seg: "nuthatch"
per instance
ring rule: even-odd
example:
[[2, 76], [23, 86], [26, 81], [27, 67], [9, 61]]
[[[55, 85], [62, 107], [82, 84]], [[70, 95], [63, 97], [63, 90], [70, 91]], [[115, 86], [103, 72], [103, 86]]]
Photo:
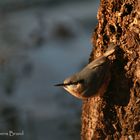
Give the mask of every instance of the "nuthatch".
[[110, 79], [110, 68], [111, 62], [108, 58], [108, 56], [112, 54], [115, 50], [115, 45], [111, 44], [106, 52], [101, 56], [94, 60], [85, 67], [79, 72], [74, 74], [66, 79], [62, 84], [58, 84], [54, 86], [63, 86], [63, 88], [76, 97], [82, 99], [84, 99], [98, 95], [102, 96], [105, 92], [109, 83]]

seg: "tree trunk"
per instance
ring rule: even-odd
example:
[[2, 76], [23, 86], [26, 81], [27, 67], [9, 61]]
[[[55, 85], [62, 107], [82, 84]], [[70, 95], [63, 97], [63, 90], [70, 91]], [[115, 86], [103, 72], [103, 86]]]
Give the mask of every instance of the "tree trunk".
[[98, 17], [98, 24], [92, 37], [92, 41], [95, 46], [91, 54], [90, 61], [103, 54], [103, 53], [107, 48], [109, 43], [113, 42], [116, 46], [118, 48], [114, 56], [112, 56], [114, 61], [111, 71], [111, 80], [107, 90], [103, 97], [94, 97], [83, 101], [82, 116], [82, 126], [81, 139], [84, 140], [140, 140], [140, 0], [101, 0], [100, 6], [98, 12], [97, 19]]

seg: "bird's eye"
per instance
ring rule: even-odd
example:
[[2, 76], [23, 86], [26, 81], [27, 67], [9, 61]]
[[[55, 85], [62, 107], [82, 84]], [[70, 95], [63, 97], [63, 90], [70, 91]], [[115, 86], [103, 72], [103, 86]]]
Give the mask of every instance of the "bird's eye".
[[80, 82], [71, 82], [72, 85], [76, 85]]
[[80, 80], [75, 82], [73, 81], [68, 82], [70, 83], [66, 83], [63, 85], [67, 86], [65, 85], [74, 85], [83, 84], [84, 82], [84, 80]]
[[73, 85], [81, 84], [85, 81], [84, 80], [80, 80], [76, 82], [72, 82]]

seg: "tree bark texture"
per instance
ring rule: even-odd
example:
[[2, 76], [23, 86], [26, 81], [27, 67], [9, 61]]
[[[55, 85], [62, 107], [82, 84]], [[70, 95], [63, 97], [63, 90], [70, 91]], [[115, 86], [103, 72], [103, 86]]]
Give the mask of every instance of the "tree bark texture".
[[103, 97], [94, 97], [83, 101], [82, 114], [82, 122], [81, 139], [84, 140], [140, 140], [140, 0], [101, 0], [97, 16], [98, 20], [98, 24], [92, 37], [92, 42], [94, 46], [91, 54], [90, 61], [102, 55], [107, 48], [109, 43], [112, 42], [116, 45], [117, 49], [116, 53], [109, 59], [113, 59], [113, 65], [111, 71], [111, 80], [107, 90]]

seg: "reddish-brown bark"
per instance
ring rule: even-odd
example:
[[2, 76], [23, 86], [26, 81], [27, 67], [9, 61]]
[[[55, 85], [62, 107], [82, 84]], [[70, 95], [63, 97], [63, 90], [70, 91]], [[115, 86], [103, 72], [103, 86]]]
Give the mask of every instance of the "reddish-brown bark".
[[103, 97], [96, 97], [83, 101], [82, 116], [82, 126], [81, 139], [84, 140], [120, 140], [140, 140], [140, 0], [101, 0], [97, 16], [98, 20], [98, 24], [96, 28], [92, 38], [94, 46], [93, 50], [91, 54], [90, 61], [99, 56], [106, 50], [110, 42], [114, 42], [117, 48], [115, 55], [110, 58], [114, 60], [112, 68], [112, 74], [110, 83], [106, 92]]

